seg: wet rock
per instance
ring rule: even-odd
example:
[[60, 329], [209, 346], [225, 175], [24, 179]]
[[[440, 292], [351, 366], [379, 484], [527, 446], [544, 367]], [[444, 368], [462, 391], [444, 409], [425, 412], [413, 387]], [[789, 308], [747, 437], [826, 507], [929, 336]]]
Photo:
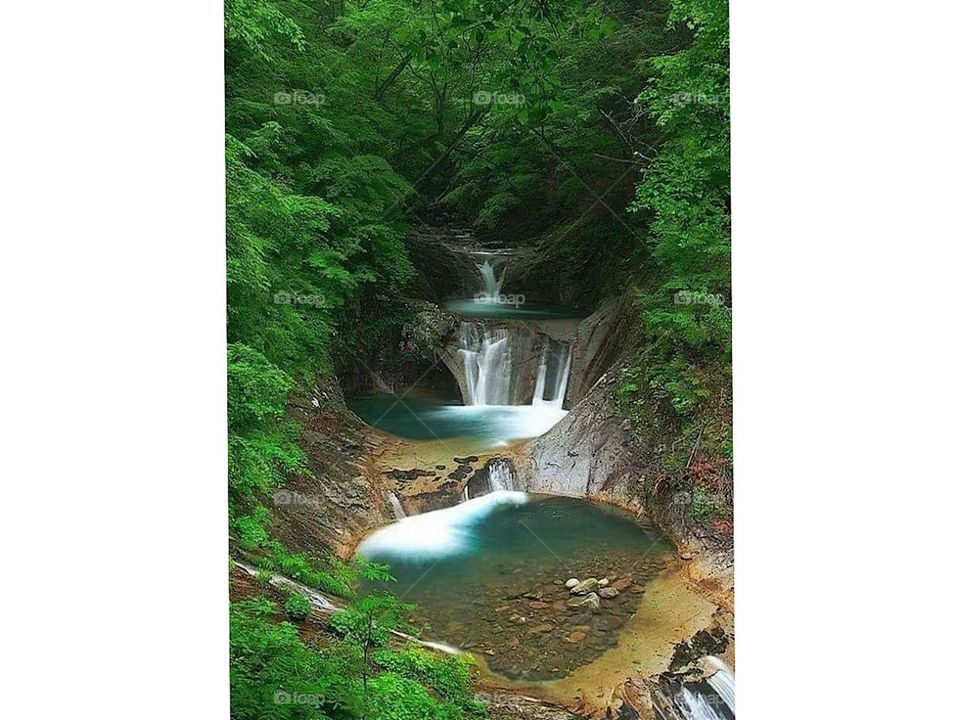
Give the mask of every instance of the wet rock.
[[584, 600], [583, 606], [589, 608], [593, 610], [599, 610], [600, 606], [600, 601], [599, 596], [595, 593], [591, 593], [585, 597]]
[[609, 599], [617, 597], [620, 593], [616, 588], [610, 587], [601, 587], [598, 592], [600, 598]]
[[472, 463], [479, 461], [479, 457], [475, 455], [472, 455], [464, 457], [453, 457], [454, 462], [460, 465]]
[[448, 478], [459, 481], [465, 479], [473, 472], [473, 468], [469, 465], [461, 464], [452, 472], [447, 475]]
[[619, 579], [612, 583], [611, 587], [621, 592], [630, 587], [633, 583], [632, 578], [628, 577], [624, 577]]
[[582, 608], [594, 610], [599, 609], [599, 596], [595, 593], [592, 592], [583, 597], [576, 597], [570, 598], [567, 602], [567, 606], [571, 608]]
[[586, 633], [579, 630], [574, 631], [566, 638], [568, 642], [573, 643], [578, 643], [582, 641], [586, 637]]
[[446, 468], [446, 466], [441, 464], [437, 465], [435, 467], [436, 470], [445, 470]]
[[530, 608], [535, 609], [541, 610], [550, 607], [550, 604], [539, 600], [531, 600], [528, 604]]
[[579, 579], [574, 577], [567, 580], [564, 587], [571, 588], [576, 587], [580, 583]]
[[408, 470], [393, 469], [382, 473], [393, 479], [403, 481], [411, 481], [423, 476], [435, 476], [435, 473], [431, 471], [426, 471], [416, 468]]
[[598, 587], [603, 588], [609, 585], [610, 581], [608, 578], [604, 577], [598, 581]]
[[588, 578], [582, 581], [571, 588], [570, 593], [576, 595], [586, 595], [595, 591], [598, 587], [598, 580], [595, 578]]

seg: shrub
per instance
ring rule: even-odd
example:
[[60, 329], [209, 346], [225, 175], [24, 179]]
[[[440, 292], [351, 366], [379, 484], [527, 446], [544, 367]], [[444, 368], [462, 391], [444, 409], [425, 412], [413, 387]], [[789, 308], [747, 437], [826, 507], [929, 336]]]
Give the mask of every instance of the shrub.
[[312, 604], [308, 598], [301, 594], [296, 594], [287, 600], [284, 607], [286, 613], [291, 619], [298, 620], [303, 620], [308, 617], [312, 609]]

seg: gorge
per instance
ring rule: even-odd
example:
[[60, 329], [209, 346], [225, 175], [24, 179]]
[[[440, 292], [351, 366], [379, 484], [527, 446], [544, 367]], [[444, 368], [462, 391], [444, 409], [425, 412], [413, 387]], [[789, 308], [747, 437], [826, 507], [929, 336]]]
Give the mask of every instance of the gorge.
[[[338, 4], [257, 0], [227, 4], [227, 292], [232, 716], [240, 720], [266, 717], [359, 720], [731, 720], [735, 715], [728, 150], [725, 3], [646, 0], [636, 3], [410, 3], [403, 0]], [[703, 85], [723, 103], [677, 103], [678, 93]], [[297, 693], [318, 699], [314, 707], [275, 701]], [[716, 303], [677, 302], [703, 296]]]

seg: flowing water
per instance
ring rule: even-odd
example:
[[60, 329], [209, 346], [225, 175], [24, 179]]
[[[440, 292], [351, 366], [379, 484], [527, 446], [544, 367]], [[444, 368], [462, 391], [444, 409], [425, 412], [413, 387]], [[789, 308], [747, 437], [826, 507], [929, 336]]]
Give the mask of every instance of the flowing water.
[[[392, 593], [419, 606], [413, 617], [425, 626], [424, 638], [484, 655], [488, 668], [506, 678], [537, 681], [562, 677], [616, 645], [618, 632], [637, 608], [646, 582], [660, 573], [671, 547], [649, 527], [638, 525], [629, 515], [571, 498], [540, 496], [498, 489], [450, 508], [407, 518], [373, 533], [357, 550], [363, 557], [389, 564], [398, 583], [388, 586]], [[564, 583], [571, 577], [607, 579], [605, 597], [592, 596], [600, 606], [579, 605], [587, 595], [573, 595]], [[508, 484], [509, 472], [495, 471], [490, 484]]]
[[[447, 404], [406, 395], [353, 398], [347, 403], [365, 421], [390, 433], [412, 440], [439, 440], [457, 438], [482, 441], [481, 448], [491, 449], [542, 435], [567, 414], [563, 407], [570, 374], [572, 353], [570, 344], [553, 339], [538, 331], [531, 330], [525, 323], [507, 322], [488, 323], [482, 320], [461, 320], [457, 344], [463, 372], [463, 405]], [[477, 267], [483, 290], [478, 296], [498, 297], [506, 272], [501, 255], [489, 252], [477, 252], [484, 260]], [[493, 304], [493, 308], [503, 309], [503, 305]]]
[[[637, 610], [649, 582], [661, 574], [673, 549], [653, 528], [624, 513], [572, 498], [541, 496], [519, 492], [508, 461], [494, 459], [464, 485], [460, 505], [407, 517], [396, 493], [386, 495], [397, 521], [368, 536], [356, 553], [389, 566], [397, 582], [386, 585], [391, 594], [418, 606], [412, 619], [423, 628], [422, 641], [445, 650], [464, 650], [482, 657], [487, 669], [505, 678], [525, 682], [560, 680], [617, 646], [620, 633], [630, 624], [629, 637], [636, 637]], [[577, 317], [567, 309], [529, 303], [521, 296], [501, 295], [510, 251], [470, 253], [484, 261], [476, 265], [482, 289], [473, 300], [454, 300], [445, 306], [462, 317], [457, 344], [463, 371], [463, 405], [446, 404], [416, 396], [359, 398], [348, 403], [366, 422], [411, 440], [443, 440], [462, 452], [465, 445], [493, 448], [542, 435], [562, 419], [573, 353], [570, 345], [516, 320]], [[673, 713], [685, 720], [733, 720], [735, 714], [733, 674], [719, 660], [712, 658], [712, 672], [700, 681], [672, 683]], [[592, 584], [576, 594], [567, 586], [572, 577]]]
[[554, 406], [510, 405], [454, 405], [405, 395], [400, 402], [392, 395], [370, 397], [348, 399], [347, 404], [355, 413], [368, 423], [394, 435], [411, 440], [428, 440], [458, 438], [475, 441], [469, 446], [489, 449], [506, 446], [516, 441], [536, 437], [543, 434], [565, 416], [567, 412]]

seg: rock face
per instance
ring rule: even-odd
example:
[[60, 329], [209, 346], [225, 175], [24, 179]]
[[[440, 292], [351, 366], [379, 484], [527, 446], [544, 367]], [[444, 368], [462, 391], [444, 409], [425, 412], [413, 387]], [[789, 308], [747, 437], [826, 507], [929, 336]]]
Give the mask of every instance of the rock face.
[[578, 325], [572, 347], [571, 368], [567, 394], [567, 407], [574, 407], [588, 392], [593, 385], [617, 360], [622, 348], [622, 338], [624, 331], [624, 315], [617, 300], [611, 299], [606, 301], [591, 315], [586, 318]]
[[518, 461], [518, 470], [522, 487], [532, 492], [542, 492], [581, 497], [606, 492], [614, 492], [626, 496], [636, 493], [637, 484], [649, 462], [649, 450], [641, 445], [630, 428], [614, 411], [619, 378], [615, 370], [602, 377], [568, 415], [549, 432], [531, 442], [527, 449], [526, 462]]
[[313, 476], [293, 475], [270, 499], [273, 535], [292, 552], [317, 552], [325, 548], [344, 557], [359, 537], [371, 527], [390, 522], [393, 518], [381, 480], [366, 461], [384, 439], [381, 435], [367, 426], [344, 407], [341, 392], [335, 378], [330, 378], [305, 397], [292, 397], [288, 407], [288, 416], [302, 424], [304, 432], [299, 442], [306, 455]]

